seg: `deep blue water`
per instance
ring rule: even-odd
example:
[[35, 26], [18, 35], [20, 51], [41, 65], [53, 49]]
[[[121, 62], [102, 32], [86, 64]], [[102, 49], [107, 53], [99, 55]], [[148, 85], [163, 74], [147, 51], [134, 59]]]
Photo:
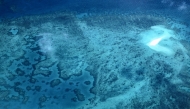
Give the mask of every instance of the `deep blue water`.
[[[178, 0], [145, 0], [141, 1], [137, 0], [90, 0], [92, 1], [86, 0], [53, 0], [55, 1], [49, 0], [16, 0], [18, 1], [12, 0], [1, 0], [0, 5], [0, 11], [1, 17], [11, 16], [12, 17], [26, 15], [36, 14], [40, 14], [49, 12], [62, 11], [66, 10], [71, 11], [76, 11], [81, 12], [99, 10], [108, 10], [119, 9], [122, 11], [129, 11], [136, 10], [137, 8], [141, 10], [154, 9], [166, 9], [171, 8], [169, 9], [174, 9], [178, 6], [183, 2], [187, 3], [188, 5], [189, 1], [187, 0], [182, 0], [184, 1]], [[175, 3], [171, 6], [170, 7], [170, 3], [171, 1]]]

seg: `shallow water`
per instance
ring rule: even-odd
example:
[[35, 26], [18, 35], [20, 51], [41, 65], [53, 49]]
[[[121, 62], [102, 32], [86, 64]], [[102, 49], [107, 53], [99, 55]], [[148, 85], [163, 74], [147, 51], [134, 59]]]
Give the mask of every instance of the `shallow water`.
[[189, 20], [190, 16], [190, 7], [188, 1], [145, 1], [141, 2], [133, 1], [98, 1], [61, 1], [57, 0], [53, 2], [43, 1], [27, 1], [13, 2], [4, 0], [0, 2], [1, 15], [0, 30], [0, 64], [0, 109], [190, 109], [190, 103], [190, 37], [190, 24]]

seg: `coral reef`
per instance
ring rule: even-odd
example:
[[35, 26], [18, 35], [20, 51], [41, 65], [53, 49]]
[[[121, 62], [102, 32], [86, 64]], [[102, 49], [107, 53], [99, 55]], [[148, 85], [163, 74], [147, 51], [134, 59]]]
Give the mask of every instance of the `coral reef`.
[[[1, 73], [0, 80], [0, 102], [3, 108], [7, 105], [9, 109], [13, 107], [24, 109], [29, 106], [42, 109], [52, 108], [79, 109], [123, 109], [128, 108], [133, 109], [140, 108], [145, 109], [176, 108], [182, 108], [186, 109], [190, 108], [189, 104], [190, 94], [190, 81], [189, 71], [190, 73], [189, 52], [190, 46], [186, 36], [182, 36], [188, 34], [189, 27], [173, 18], [162, 13], [151, 11], [146, 12], [118, 13], [117, 12], [87, 13], [80, 15], [76, 13], [63, 12], [43, 15], [39, 16], [31, 16], [3, 21], [0, 25], [0, 29], [1, 35], [0, 40], [1, 44], [0, 55], [0, 69]], [[164, 38], [157, 43], [172, 50], [172, 55], [152, 49], [143, 42], [143, 38], [152, 38], [153, 36], [162, 35], [166, 30], [169, 31], [167, 38]]]

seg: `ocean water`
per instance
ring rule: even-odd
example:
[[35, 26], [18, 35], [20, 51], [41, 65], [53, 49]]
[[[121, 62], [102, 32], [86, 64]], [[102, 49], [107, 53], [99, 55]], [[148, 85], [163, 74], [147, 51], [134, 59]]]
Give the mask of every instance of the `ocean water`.
[[190, 1], [186, 0], [112, 0], [53, 0], [0, 0], [0, 109], [190, 109]]

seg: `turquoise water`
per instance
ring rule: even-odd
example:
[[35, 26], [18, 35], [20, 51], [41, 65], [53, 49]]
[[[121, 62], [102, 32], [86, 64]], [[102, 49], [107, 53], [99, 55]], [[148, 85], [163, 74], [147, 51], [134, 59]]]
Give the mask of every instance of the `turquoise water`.
[[70, 1], [66, 0], [44, 1], [46, 0], [22, 1], [0, 0], [0, 69], [0, 109], [190, 109], [190, 37], [190, 3], [186, 1], [159, 0], [155, 1], [146, 0], [141, 2], [137, 1], [123, 0], [115, 1], [111, 0], [103, 1], [98, 0], [90, 1], [84, 0], [78, 1], [74, 0]]

